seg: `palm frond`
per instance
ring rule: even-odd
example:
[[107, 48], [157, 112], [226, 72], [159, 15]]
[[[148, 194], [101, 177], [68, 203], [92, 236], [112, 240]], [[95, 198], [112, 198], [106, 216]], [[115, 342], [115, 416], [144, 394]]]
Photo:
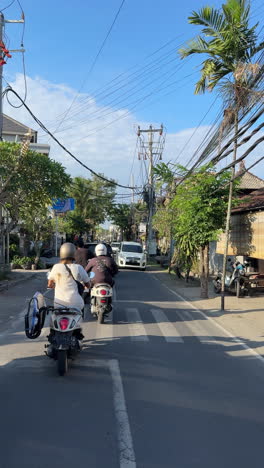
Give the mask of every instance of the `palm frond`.
[[264, 48], [264, 41], [263, 41], [257, 45], [250, 48], [249, 51], [249, 57], [251, 58], [259, 52], [263, 50]]
[[220, 34], [224, 26], [224, 18], [221, 12], [218, 10], [208, 6], [206, 6], [197, 12], [193, 11], [192, 16], [188, 17], [189, 23], [197, 25], [203, 26], [206, 28], [202, 31], [206, 34], [215, 36]]
[[187, 43], [187, 45], [179, 50], [179, 53], [182, 59], [190, 55], [197, 53], [209, 53], [210, 51], [208, 45], [208, 43], [200, 36], [198, 36]]

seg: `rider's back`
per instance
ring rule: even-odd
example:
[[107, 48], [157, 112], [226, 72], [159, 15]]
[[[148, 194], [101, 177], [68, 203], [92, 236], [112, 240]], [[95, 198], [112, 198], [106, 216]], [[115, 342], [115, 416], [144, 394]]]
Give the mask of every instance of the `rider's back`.
[[102, 283], [106, 283], [112, 286], [114, 282], [113, 277], [118, 271], [117, 265], [111, 257], [103, 256], [105, 255], [101, 255], [89, 260], [86, 270], [88, 272], [92, 271], [95, 273], [95, 277], [92, 279], [92, 283], [95, 284]]
[[[55, 292], [54, 305], [58, 306], [62, 305], [74, 307], [82, 310], [83, 304], [83, 300], [78, 291], [77, 285], [76, 283], [68, 271], [64, 264], [59, 263], [54, 265], [50, 273], [48, 279], [55, 281]], [[86, 283], [89, 280], [85, 271], [81, 265], [71, 263], [66, 266], [70, 269], [75, 280]]]

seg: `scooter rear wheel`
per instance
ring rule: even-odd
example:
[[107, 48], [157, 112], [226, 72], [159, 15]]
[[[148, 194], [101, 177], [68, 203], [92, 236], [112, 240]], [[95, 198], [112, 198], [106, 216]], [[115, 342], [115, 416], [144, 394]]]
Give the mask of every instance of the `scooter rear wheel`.
[[103, 324], [104, 322], [104, 315], [103, 310], [100, 310], [98, 314], [98, 323]]
[[57, 366], [58, 372], [60, 376], [64, 376], [67, 371], [68, 367], [68, 362], [67, 351], [65, 350], [58, 350], [57, 353]]

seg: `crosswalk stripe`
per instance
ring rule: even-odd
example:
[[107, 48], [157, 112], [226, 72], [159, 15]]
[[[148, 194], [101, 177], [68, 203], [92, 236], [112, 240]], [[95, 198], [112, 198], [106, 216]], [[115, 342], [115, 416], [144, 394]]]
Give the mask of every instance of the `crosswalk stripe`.
[[139, 313], [137, 309], [135, 308], [127, 308], [126, 310], [126, 314], [128, 321], [128, 326], [131, 339], [131, 340], [136, 341], [149, 341], [147, 334]]
[[186, 321], [184, 320], [185, 325], [191, 330], [194, 335], [201, 343], [206, 343], [207, 345], [210, 341], [212, 343], [216, 342], [215, 338], [210, 334], [208, 332], [206, 329], [207, 327], [200, 325], [199, 321], [203, 319], [199, 317], [200, 318], [195, 319], [194, 317], [189, 311], [185, 310], [180, 310], [180, 314], [184, 319], [188, 319]]
[[162, 310], [158, 309], [150, 309], [151, 312], [154, 318], [157, 323], [157, 325], [161, 332], [167, 342], [175, 342], [182, 343], [184, 342], [178, 331], [174, 325], [170, 322], [165, 314]]

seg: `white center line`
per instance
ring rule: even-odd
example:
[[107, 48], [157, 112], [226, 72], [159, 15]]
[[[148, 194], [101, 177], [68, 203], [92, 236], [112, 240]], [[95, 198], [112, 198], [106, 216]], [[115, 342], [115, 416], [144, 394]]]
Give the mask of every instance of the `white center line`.
[[131, 336], [131, 340], [136, 341], [149, 341], [146, 330], [144, 326], [139, 313], [137, 309], [135, 308], [127, 308], [126, 311], [127, 318], [129, 323], [128, 324], [129, 331]]
[[162, 310], [158, 309], [150, 309], [151, 312], [153, 316], [156, 321], [159, 328], [162, 334], [167, 342], [174, 342], [183, 343], [183, 340], [175, 326], [170, 322], [165, 314]]
[[110, 373], [112, 378], [113, 392], [114, 406], [117, 423], [117, 433], [119, 449], [119, 456], [120, 468], [136, 468], [136, 463], [132, 437], [129, 422], [124, 393], [121, 375], [118, 361], [113, 359], [113, 360], [108, 361]]

